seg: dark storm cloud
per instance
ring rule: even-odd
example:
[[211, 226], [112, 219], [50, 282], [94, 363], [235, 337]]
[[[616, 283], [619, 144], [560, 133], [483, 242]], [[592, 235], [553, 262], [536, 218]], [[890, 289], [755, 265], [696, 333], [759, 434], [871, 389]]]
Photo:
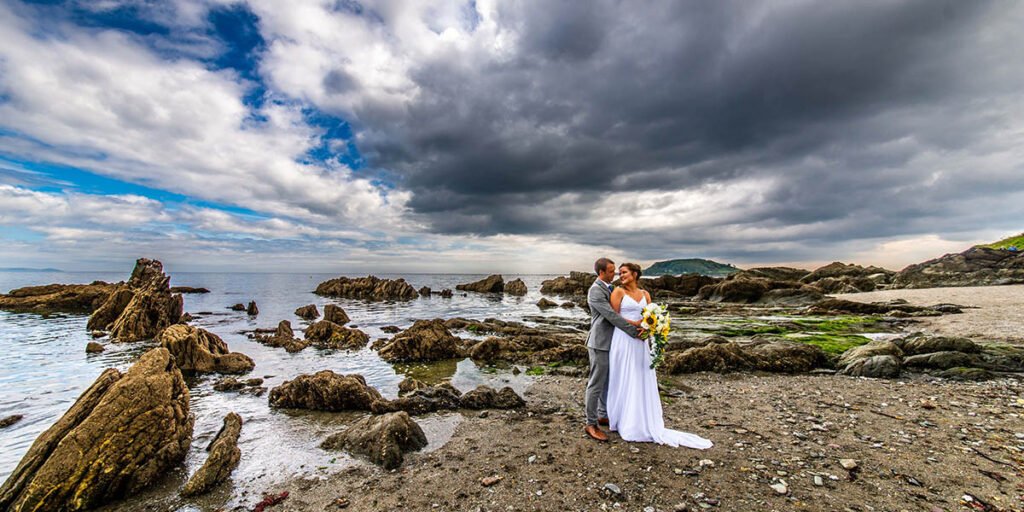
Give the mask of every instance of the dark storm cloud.
[[[918, 1], [753, 3], [745, 2], [588, 3], [544, 2], [501, 4], [498, 24], [519, 34], [514, 56], [471, 67], [446, 55], [418, 64], [413, 77], [421, 93], [402, 117], [389, 110], [386, 129], [373, 112], [362, 112], [366, 128], [359, 145], [375, 166], [394, 172], [414, 195], [409, 205], [437, 231], [448, 233], [565, 233], [580, 241], [603, 243], [608, 236], [575, 230], [574, 222], [588, 217], [595, 202], [612, 194], [652, 190], [689, 190], [710, 183], [729, 183], [756, 177], [783, 182], [735, 223], [777, 228], [862, 218], [850, 232], [818, 235], [812, 227], [792, 235], [793, 239], [873, 237], [919, 232], [920, 223], [941, 216], [934, 202], [952, 191], [962, 202], [941, 207], [948, 215], [976, 203], [964, 169], [949, 169], [942, 179], [928, 181], [933, 170], [914, 166], [922, 152], [963, 151], [988, 133], [981, 113], [971, 114], [980, 97], [995, 103], [1019, 98], [1007, 82], [1019, 82], [1020, 74], [1007, 62], [994, 61], [992, 51], [1021, 46], [1019, 32], [993, 22], [1021, 9], [1014, 3]], [[1024, 189], [1020, 179], [992, 174], [990, 193], [1011, 194]], [[650, 237], [658, 245], [704, 240], [700, 229], [688, 229], [676, 241], [671, 234]], [[572, 192], [574, 205], [545, 212], [537, 205]]]

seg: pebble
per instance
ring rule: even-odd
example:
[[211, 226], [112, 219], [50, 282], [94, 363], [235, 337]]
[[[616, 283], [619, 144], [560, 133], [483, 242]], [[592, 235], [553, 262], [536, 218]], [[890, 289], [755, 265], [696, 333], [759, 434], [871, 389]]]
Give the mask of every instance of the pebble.
[[630, 452], [635, 454], [640, 452], [639, 448], [634, 447], [630, 447]]
[[779, 495], [784, 495], [788, 494], [788, 486], [784, 483], [780, 482], [771, 485], [770, 487]]
[[621, 494], [621, 489], [616, 485], [612, 483], [606, 483], [602, 488], [606, 489], [612, 493], [617, 495]]
[[643, 512], [656, 512], [656, 509], [652, 506], [648, 506], [643, 509]]
[[480, 418], [486, 418], [489, 416], [489, 412], [487, 411], [483, 411], [477, 416]]
[[496, 476], [491, 476], [482, 478], [480, 482], [485, 487], [489, 487], [494, 485], [501, 481], [503, 477], [495, 475]]
[[851, 471], [857, 468], [858, 466], [857, 462], [853, 459], [840, 459], [839, 462], [842, 467], [847, 470]]
[[699, 462], [699, 466], [700, 468], [709, 467], [714, 467], [715, 465], [714, 461], [713, 461], [709, 459], [701, 459]]
[[528, 457], [528, 463], [532, 464], [536, 461], [537, 457], [534, 455], [532, 455]]
[[824, 486], [824, 481], [822, 477], [821, 476], [815, 475], [813, 478], [814, 485], [817, 486]]

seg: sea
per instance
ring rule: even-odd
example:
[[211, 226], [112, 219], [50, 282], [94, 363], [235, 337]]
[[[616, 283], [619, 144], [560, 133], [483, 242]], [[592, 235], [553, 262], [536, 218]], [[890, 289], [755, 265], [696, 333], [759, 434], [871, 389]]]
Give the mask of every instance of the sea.
[[[207, 287], [209, 294], [184, 294], [184, 310], [198, 317], [191, 324], [219, 335], [233, 351], [248, 354], [256, 363], [255, 369], [244, 378], [261, 377], [268, 390], [300, 374], [329, 369], [342, 374], [361, 374], [387, 398], [397, 397], [397, 385], [408, 375], [433, 383], [447, 380], [464, 392], [484, 383], [496, 387], [509, 386], [523, 393], [532, 378], [525, 371], [477, 365], [470, 359], [429, 364], [395, 365], [385, 362], [369, 347], [356, 351], [323, 350], [311, 347], [297, 353], [264, 346], [244, 334], [257, 328], [275, 328], [280, 320], [289, 320], [297, 332], [309, 324], [293, 314], [300, 305], [315, 304], [322, 315], [325, 304], [336, 304], [345, 309], [354, 325], [374, 339], [391, 337], [380, 329], [386, 326], [408, 327], [417, 319], [464, 317], [474, 319], [493, 318], [516, 321], [539, 315], [581, 320], [587, 317], [583, 310], [555, 308], [544, 311], [537, 307], [541, 282], [553, 275], [504, 275], [506, 281], [521, 277], [530, 291], [525, 297], [457, 292], [453, 298], [423, 297], [406, 301], [380, 302], [325, 298], [312, 293], [318, 284], [339, 274], [277, 273], [170, 273], [172, 286]], [[268, 393], [258, 396], [212, 390], [219, 375], [190, 376], [191, 411], [195, 418], [194, 440], [185, 464], [149, 493], [166, 497], [170, 509], [193, 510], [251, 504], [261, 493], [296, 478], [322, 478], [358, 463], [343, 452], [321, 450], [320, 441], [351, 423], [358, 414], [271, 409], [268, 404]], [[0, 418], [16, 414], [25, 416], [20, 422], [0, 430], [0, 482], [7, 479], [36, 438], [52, 425], [106, 368], [125, 370], [143, 353], [154, 346], [153, 342], [115, 343], [101, 337], [106, 351], [87, 355], [84, 347], [92, 339], [86, 328], [88, 315], [63, 314], [43, 315], [0, 312]], [[229, 483], [196, 503], [184, 502], [170, 496], [206, 458], [205, 448], [220, 429], [225, 415], [234, 410], [244, 421], [239, 443], [243, 456]], [[5, 292], [18, 287], [56, 283], [116, 282], [128, 279], [128, 273], [65, 272], [0, 272], [0, 290]], [[417, 289], [425, 285], [437, 291], [486, 277], [478, 274], [377, 274], [384, 278], [403, 278]], [[427, 451], [444, 445], [462, 418], [461, 414], [443, 413], [418, 418], [430, 441]], [[234, 304], [256, 301], [260, 314], [255, 317], [228, 309]]]

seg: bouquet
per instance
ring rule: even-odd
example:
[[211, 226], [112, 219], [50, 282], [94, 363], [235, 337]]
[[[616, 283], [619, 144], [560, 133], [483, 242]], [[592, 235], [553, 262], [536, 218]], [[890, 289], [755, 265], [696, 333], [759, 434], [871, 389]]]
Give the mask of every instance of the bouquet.
[[650, 342], [650, 347], [652, 359], [651, 369], [654, 369], [661, 364], [664, 358], [664, 348], [667, 344], [670, 331], [671, 318], [668, 311], [665, 307], [655, 303], [651, 303], [644, 307], [641, 322], [641, 327], [647, 331], [647, 338]]

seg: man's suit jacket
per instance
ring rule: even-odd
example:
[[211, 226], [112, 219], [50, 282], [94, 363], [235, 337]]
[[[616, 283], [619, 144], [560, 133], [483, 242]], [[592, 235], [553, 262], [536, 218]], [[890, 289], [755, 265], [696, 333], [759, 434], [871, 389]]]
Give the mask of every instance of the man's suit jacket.
[[615, 312], [610, 303], [611, 290], [600, 279], [596, 279], [588, 292], [587, 300], [592, 318], [590, 331], [588, 336], [587, 347], [592, 349], [606, 351], [610, 350], [612, 336], [615, 326], [634, 337], [639, 336], [636, 327], [628, 323], [622, 316]]

